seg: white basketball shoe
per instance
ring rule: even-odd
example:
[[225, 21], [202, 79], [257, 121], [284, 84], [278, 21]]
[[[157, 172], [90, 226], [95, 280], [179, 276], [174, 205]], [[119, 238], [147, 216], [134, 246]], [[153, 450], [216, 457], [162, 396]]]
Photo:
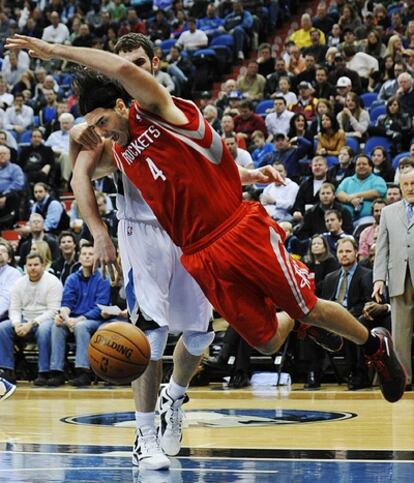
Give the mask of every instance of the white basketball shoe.
[[12, 396], [16, 389], [16, 386], [5, 379], [0, 377], [0, 400], [5, 400], [10, 397]]
[[170, 460], [163, 452], [160, 445], [156, 430], [153, 426], [147, 425], [136, 430], [136, 436], [133, 448], [132, 459], [133, 465], [138, 466], [142, 469], [153, 470], [167, 470], [170, 466]]

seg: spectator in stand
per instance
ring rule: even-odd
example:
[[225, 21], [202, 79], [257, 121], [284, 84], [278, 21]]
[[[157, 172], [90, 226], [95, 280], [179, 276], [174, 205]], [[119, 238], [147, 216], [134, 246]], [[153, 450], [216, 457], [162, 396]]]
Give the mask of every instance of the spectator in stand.
[[345, 58], [347, 68], [356, 72], [357, 72], [361, 80], [362, 85], [364, 89], [371, 88], [374, 84], [374, 80], [378, 73], [379, 68], [379, 64], [378, 60], [374, 57], [366, 53], [362, 52], [356, 52], [355, 48], [351, 46], [346, 46], [343, 50], [343, 54]]
[[167, 89], [169, 93], [173, 93], [175, 91], [176, 87], [174, 82], [172, 78], [169, 73], [161, 69], [161, 63], [159, 63], [153, 66], [154, 76], [157, 79], [158, 83], [162, 85]]
[[341, 15], [338, 21], [342, 31], [346, 29], [350, 29], [351, 31], [355, 31], [361, 24], [361, 20], [358, 15], [358, 14], [350, 4], [347, 3], [343, 6]]
[[258, 73], [265, 78], [270, 75], [274, 72], [275, 62], [275, 57], [272, 56], [272, 49], [270, 43], [264, 43], [258, 46], [258, 55], [257, 59], [258, 67]]
[[282, 133], [286, 135], [288, 134], [290, 127], [290, 120], [295, 114], [287, 109], [287, 103], [285, 97], [279, 96], [274, 99], [274, 111], [266, 115], [265, 122], [268, 134], [268, 141], [271, 141], [277, 133]]
[[[100, 215], [103, 222], [107, 227], [109, 233], [112, 238], [116, 239], [117, 237], [118, 220], [116, 215], [116, 211], [108, 206], [108, 199], [106, 194], [102, 192], [95, 192], [98, 210]], [[82, 229], [80, 238], [87, 241], [91, 243], [93, 242], [93, 238], [88, 227], [86, 223], [83, 223]]]
[[77, 36], [73, 39], [72, 44], [73, 46], [80, 47], [86, 47], [91, 48], [93, 44], [94, 40], [94, 36], [90, 31], [89, 25], [85, 23], [82, 23], [79, 28], [79, 30]]
[[288, 77], [292, 74], [290, 74], [287, 69], [285, 60], [279, 56], [275, 61], [275, 67], [274, 72], [266, 77], [266, 82], [264, 90], [264, 98], [270, 98], [275, 96], [278, 88], [279, 88], [279, 81], [281, 77]]
[[294, 81], [295, 85], [299, 85], [303, 82], [308, 82], [312, 84], [316, 83], [315, 82], [316, 70], [316, 64], [315, 57], [313, 53], [305, 53], [304, 56], [305, 64], [305, 68], [302, 72], [295, 76]]
[[69, 157], [69, 146], [70, 130], [73, 126], [74, 122], [74, 116], [69, 113], [64, 113], [59, 116], [60, 130], [52, 132], [46, 141], [45, 145], [51, 147], [55, 154], [56, 159], [60, 166], [61, 171], [61, 175], [64, 181], [68, 182], [72, 169]]
[[288, 177], [297, 183], [300, 180], [301, 168], [299, 161], [304, 158], [305, 158], [311, 147], [312, 143], [305, 138], [301, 137], [289, 141], [289, 139], [284, 133], [278, 133], [274, 135], [275, 151], [264, 156], [259, 166], [271, 165], [277, 162], [281, 162], [285, 167]]
[[326, 54], [328, 47], [326, 44], [321, 44], [321, 36], [320, 31], [316, 28], [312, 28], [311, 33], [311, 46], [303, 49], [303, 54], [305, 57], [305, 61], [307, 55], [310, 54], [314, 56], [315, 61], [319, 64], [324, 62]]
[[385, 57], [386, 48], [384, 44], [382, 43], [380, 34], [377, 30], [373, 29], [367, 34], [366, 40], [363, 44], [363, 52], [375, 58], [376, 59], [380, 60]]
[[30, 253], [31, 254], [35, 253], [40, 255], [42, 257], [45, 270], [51, 273], [53, 273], [51, 270], [52, 261], [52, 257], [49, 245], [44, 241], [39, 240], [33, 242], [32, 245]]
[[6, 82], [0, 76], [0, 108], [4, 110], [5, 110], [13, 105], [14, 100], [14, 96], [12, 94], [8, 92]]
[[260, 201], [270, 216], [277, 221], [291, 221], [292, 217], [291, 213], [290, 213], [296, 198], [299, 187], [295, 182], [286, 177], [286, 169], [282, 163], [276, 163], [272, 166], [279, 172], [284, 182], [283, 186], [275, 183], [266, 186], [260, 198]]
[[19, 266], [24, 267], [27, 255], [31, 252], [32, 241], [42, 240], [46, 241], [51, 249], [52, 257], [54, 259], [58, 258], [59, 254], [59, 248], [55, 236], [44, 231], [44, 219], [42, 215], [37, 213], [32, 213], [29, 218], [29, 225], [28, 230], [24, 229], [23, 228], [22, 233], [28, 235], [21, 239], [18, 250], [18, 254], [20, 257]]
[[133, 8], [129, 8], [127, 12], [126, 19], [122, 21], [118, 32], [118, 38], [129, 33], [140, 33], [145, 34], [146, 32], [145, 22], [141, 20], [138, 16], [137, 11]]
[[251, 140], [251, 136], [254, 131], [258, 130], [262, 131], [265, 137], [267, 137], [267, 131], [264, 119], [260, 115], [255, 114], [254, 110], [254, 106], [251, 100], [243, 100], [240, 104], [240, 109], [239, 107], [240, 114], [234, 118], [235, 129], [236, 133], [238, 133], [243, 136], [248, 146]]
[[316, 114], [316, 109], [317, 99], [313, 95], [313, 87], [309, 82], [303, 81], [298, 85], [299, 95], [297, 103], [295, 103], [289, 106], [289, 110], [295, 113], [300, 113], [304, 115], [307, 121], [311, 122], [314, 118]]
[[2, 371], [2, 375], [12, 382], [16, 380], [14, 369], [15, 364], [14, 357], [14, 344], [15, 338], [27, 340], [35, 339], [39, 348], [38, 375], [33, 384], [44, 387], [47, 383], [50, 366], [50, 334], [53, 321], [61, 302], [63, 288], [61, 282], [53, 275], [45, 271], [42, 257], [38, 254], [32, 254], [27, 257], [26, 266], [26, 275], [15, 282], [11, 292], [11, 301], [9, 311], [9, 320], [0, 323], [0, 367]]
[[39, 114], [39, 121], [41, 126], [44, 126], [51, 122], [55, 119], [57, 119], [57, 109], [58, 105], [56, 93], [52, 90], [45, 90], [43, 92], [46, 104], [45, 106], [40, 109]]
[[397, 11], [393, 11], [391, 14], [391, 24], [387, 30], [386, 31], [384, 36], [389, 37], [393, 35], [398, 35], [402, 37], [405, 33], [406, 27], [403, 22], [401, 12]]
[[305, 60], [302, 55], [301, 51], [295, 44], [289, 47], [289, 52], [287, 62], [287, 67], [288, 71], [292, 76], [296, 76], [305, 70], [306, 66]]
[[337, 82], [336, 87], [336, 93], [334, 105], [335, 109], [335, 113], [338, 114], [345, 106], [347, 93], [352, 92], [352, 84], [351, 80], [347, 77], [340, 77]]
[[334, 57], [334, 67], [329, 75], [328, 80], [331, 84], [336, 86], [338, 81], [340, 77], [346, 77], [351, 80], [352, 90], [353, 92], [358, 94], [362, 93], [361, 81], [358, 73], [346, 67], [346, 63], [345, 59], [342, 54], [336, 53]]
[[43, 31], [43, 29], [39, 21], [32, 17], [28, 17], [26, 24], [23, 27], [21, 31], [22, 35], [24, 35], [32, 37], [41, 38]]
[[406, 72], [402, 72], [398, 77], [398, 88], [396, 94], [399, 100], [402, 111], [408, 114], [412, 117], [414, 116], [414, 93], [413, 78]]
[[264, 156], [270, 153], [274, 152], [275, 148], [271, 142], [267, 142], [262, 131], [257, 130], [252, 133], [251, 139], [255, 148], [251, 154], [255, 167], [259, 166]]
[[361, 44], [358, 40], [357, 42], [355, 34], [351, 29], [347, 28], [347, 29], [342, 30], [343, 38], [343, 42], [339, 44], [338, 49], [343, 53], [344, 49], [350, 47], [348, 48], [353, 48], [356, 52], [360, 52], [362, 48]]
[[322, 1], [317, 5], [316, 14], [312, 19], [312, 23], [313, 27], [322, 31], [326, 37], [330, 33], [335, 22], [333, 18], [327, 13], [327, 6], [325, 2]]
[[373, 171], [374, 174], [379, 176], [385, 180], [385, 182], [393, 182], [395, 174], [394, 170], [390, 161], [389, 161], [387, 153], [384, 147], [378, 146], [372, 150], [371, 154], [371, 158], [374, 166]]
[[154, 43], [157, 40], [165, 40], [170, 38], [171, 27], [166, 17], [164, 10], [159, 9], [155, 13], [155, 18], [151, 20], [148, 18], [147, 27], [147, 34]]
[[12, 246], [4, 239], [0, 238], [0, 323], [7, 319], [10, 303], [11, 291], [15, 283], [21, 276], [21, 272], [14, 267], [14, 252]]
[[290, 106], [291, 105], [296, 104], [298, 100], [296, 95], [291, 89], [291, 78], [286, 76], [282, 76], [279, 80], [278, 89], [273, 93], [271, 97], [274, 98], [282, 96], [286, 100], [286, 104]]
[[194, 17], [190, 17], [187, 21], [188, 30], [183, 31], [175, 44], [184, 50], [191, 52], [208, 46], [208, 38], [205, 32], [201, 30], [196, 28], [196, 21]]
[[16, 93], [14, 100], [14, 105], [6, 110], [5, 119], [5, 129], [12, 132], [16, 138], [17, 141], [19, 142], [21, 135], [33, 124], [34, 110], [29, 106], [24, 104], [24, 95], [20, 93]]
[[312, 159], [311, 166], [311, 176], [304, 180], [300, 185], [293, 209], [293, 220], [297, 222], [302, 221], [305, 212], [319, 201], [319, 191], [323, 183], [329, 180], [327, 175], [328, 173], [328, 168], [326, 159], [321, 156], [316, 156]]
[[80, 267], [80, 263], [78, 262], [77, 251], [77, 242], [74, 234], [69, 231], [62, 231], [60, 234], [58, 239], [60, 254], [59, 258], [52, 263], [51, 268], [56, 277], [60, 279], [63, 285], [64, 284], [68, 276], [77, 271]]
[[321, 128], [317, 136], [317, 143], [316, 154], [324, 156], [338, 156], [340, 151], [346, 144], [345, 132], [339, 128], [338, 122], [334, 115], [328, 112], [322, 115]]
[[401, 37], [398, 35], [393, 35], [389, 38], [386, 51], [386, 55], [391, 55], [395, 62], [396, 61], [401, 59], [404, 48]]
[[17, 219], [20, 200], [20, 192], [24, 189], [25, 183], [24, 175], [22, 169], [17, 165], [10, 162], [10, 151], [8, 147], [4, 145], [0, 145], [0, 230], [10, 228]]
[[241, 0], [234, 0], [232, 3], [233, 11], [225, 16], [223, 26], [218, 29], [222, 32], [228, 32], [234, 37], [234, 50], [238, 59], [243, 61], [245, 57], [244, 52], [248, 45], [250, 36], [253, 28], [253, 17], [249, 11], [244, 9]]
[[347, 136], [355, 137], [359, 139], [365, 139], [370, 121], [369, 113], [364, 109], [363, 109], [360, 97], [353, 92], [349, 92], [346, 96], [345, 102], [345, 106], [337, 116], [337, 118], [340, 128], [345, 132]]
[[325, 213], [325, 221], [326, 231], [322, 234], [326, 240], [328, 244], [331, 253], [336, 254], [337, 243], [340, 239], [345, 238], [354, 240], [352, 235], [345, 233], [342, 226], [343, 222], [341, 212], [336, 210], [327, 210]]
[[125, 19], [126, 18], [128, 9], [125, 5], [122, 0], [112, 0], [114, 1], [110, 3], [109, 12], [113, 21], [118, 23]]
[[237, 142], [235, 133], [227, 133], [225, 136], [224, 141], [227, 147], [232, 155], [234, 160], [236, 164], [242, 167], [249, 169], [253, 169], [254, 167], [253, 159], [248, 151], [237, 147]]
[[6, 131], [2, 130], [4, 131], [0, 131], [0, 145], [8, 147], [10, 151], [10, 161], [13, 163], [17, 163], [17, 144], [15, 139], [11, 134]]
[[373, 201], [372, 206], [372, 213], [374, 220], [373, 224], [363, 229], [359, 237], [359, 244], [358, 255], [360, 260], [369, 258], [369, 251], [371, 246], [375, 243], [378, 237], [379, 231], [379, 227], [381, 215], [382, 210], [387, 204], [384, 199], [378, 198]]
[[327, 47], [328, 45], [328, 50], [326, 54], [326, 58], [330, 52], [330, 48], [335, 48], [337, 53], [340, 45], [342, 41], [342, 32], [340, 26], [336, 22], [333, 26], [328, 38]]
[[181, 55], [181, 49], [175, 45], [170, 48], [169, 54], [167, 58], [169, 65], [168, 71], [174, 81], [176, 88], [176, 94], [179, 95], [187, 94], [191, 91], [193, 72], [193, 65], [190, 59]]
[[320, 132], [322, 125], [322, 116], [327, 113], [332, 113], [332, 106], [331, 102], [326, 99], [319, 98], [316, 107], [316, 115], [309, 128], [310, 133], [314, 138]]
[[319, 191], [319, 202], [305, 212], [304, 216], [303, 223], [299, 228], [295, 230], [296, 235], [301, 239], [305, 239], [310, 238], [314, 235], [323, 233], [326, 229], [325, 218], [325, 213], [329, 210], [335, 210], [341, 213], [341, 215], [343, 222], [343, 228], [346, 233], [351, 234], [353, 231], [352, 219], [350, 213], [340, 203], [335, 200], [335, 187], [332, 183], [324, 182]]
[[13, 86], [17, 83], [22, 73], [28, 71], [30, 68], [30, 60], [29, 56], [26, 52], [19, 49], [15, 49], [8, 51], [4, 57], [3, 62], [1, 66], [1, 72], [3, 79], [5, 79], [8, 85]]
[[322, 66], [317, 66], [315, 75], [314, 92], [314, 96], [318, 99], [326, 99], [331, 102], [334, 100], [336, 92], [335, 87], [328, 82], [328, 71], [326, 67]]
[[202, 17], [197, 20], [197, 28], [205, 32], [210, 39], [220, 34], [220, 27], [222, 27], [224, 23], [224, 19], [220, 18], [217, 14], [215, 5], [212, 3], [208, 3], [206, 11], [206, 16]]
[[44, 145], [42, 133], [40, 129], [36, 128], [32, 130], [31, 142], [30, 145], [22, 147], [18, 158], [18, 163], [27, 177], [29, 184], [32, 184], [38, 182], [51, 183], [55, 162], [53, 150], [49, 147]]
[[378, 100], [387, 101], [391, 97], [396, 96], [399, 87], [398, 80], [399, 75], [404, 72], [405, 69], [402, 63], [396, 61], [395, 65], [393, 62], [393, 69], [392, 78], [387, 79], [381, 86], [378, 95]]
[[369, 156], [364, 154], [361, 154], [356, 157], [355, 164], [355, 175], [344, 179], [337, 188], [337, 199], [349, 210], [353, 217], [355, 226], [366, 223], [372, 222], [372, 200], [385, 196], [387, 187], [385, 181], [380, 177], [373, 173], [373, 163]]
[[[69, 220], [64, 210], [62, 203], [52, 197], [50, 193], [50, 189], [44, 182], [39, 182], [34, 185], [34, 196], [35, 202], [31, 208], [31, 212], [41, 214], [44, 219], [44, 228], [45, 232], [56, 233], [65, 228], [65, 229], [69, 227]], [[66, 226], [62, 226], [65, 224], [66, 222]]]
[[69, 276], [64, 285], [62, 303], [51, 330], [51, 354], [50, 367], [52, 374], [47, 385], [54, 387], [64, 384], [65, 380], [64, 370], [66, 341], [69, 335], [73, 332], [76, 344], [75, 367], [76, 377], [69, 382], [75, 386], [82, 387], [90, 385], [92, 381], [92, 376], [87, 351], [88, 345], [91, 337], [104, 320], [101, 314], [101, 310], [98, 305], [110, 305], [110, 284], [108, 279], [104, 279], [99, 271], [93, 272], [94, 254], [94, 249], [91, 244], [87, 243], [80, 248], [79, 260], [82, 268]]
[[349, 177], [355, 175], [355, 166], [353, 162], [354, 153], [352, 149], [348, 146], [344, 146], [339, 152], [338, 159], [339, 163], [333, 166], [329, 170], [329, 177], [338, 185], [345, 177]]
[[[313, 144], [313, 137], [308, 126], [308, 124], [304, 114], [302, 113], [296, 113], [291, 117], [290, 121], [290, 125], [288, 133], [288, 137], [293, 144], [296, 142], [297, 138], [305, 138]], [[311, 154], [312, 148], [308, 149], [308, 154]]]
[[[296, 31], [288, 38], [293, 41], [300, 50], [306, 47], [310, 47], [312, 44], [311, 38], [312, 24], [312, 18], [308, 13], [304, 13], [301, 18], [301, 28]], [[326, 44], [325, 34], [319, 29], [320, 35], [320, 42], [322, 45]]]
[[262, 99], [264, 95], [264, 88], [266, 80], [262, 75], [258, 74], [258, 69], [259, 67], [257, 61], [249, 61], [246, 71], [245, 75], [240, 75], [237, 80], [237, 86], [239, 90], [243, 95], [246, 98], [254, 101], [258, 101]]
[[387, 204], [388, 205], [392, 204], [401, 200], [402, 199], [402, 195], [401, 188], [396, 184], [388, 184], [385, 200]]
[[381, 39], [381, 27], [377, 28], [374, 22], [374, 17], [373, 13], [369, 11], [365, 11], [362, 16], [363, 23], [355, 29], [355, 34], [358, 40], [362, 40], [367, 38], [367, 37], [371, 31], [377, 31], [380, 35]]
[[245, 140], [241, 133], [235, 133], [234, 128], [234, 118], [228, 114], [223, 114], [221, 121], [221, 133], [223, 138], [225, 138], [227, 134], [236, 135], [237, 147], [247, 151], [247, 145]]
[[220, 122], [218, 118], [218, 111], [217, 109], [214, 105], [208, 104], [202, 110], [204, 116], [208, 123], [212, 126], [215, 131], [219, 131], [220, 129]]
[[43, 29], [42, 40], [53, 43], [57, 43], [61, 44], [65, 43], [68, 39], [70, 34], [69, 30], [66, 25], [60, 22], [60, 17], [58, 11], [52, 11], [49, 16], [50, 23], [52, 24], [47, 27]]

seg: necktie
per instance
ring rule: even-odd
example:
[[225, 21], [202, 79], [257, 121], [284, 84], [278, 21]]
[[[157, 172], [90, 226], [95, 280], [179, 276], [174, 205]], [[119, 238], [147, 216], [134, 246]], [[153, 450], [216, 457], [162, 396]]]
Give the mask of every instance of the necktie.
[[414, 214], [414, 205], [412, 204], [408, 204], [407, 209], [407, 214], [408, 224], [410, 224], [413, 218]]
[[346, 296], [347, 290], [347, 280], [348, 272], [343, 271], [342, 273], [342, 277], [339, 289], [337, 298], [337, 302], [342, 305]]

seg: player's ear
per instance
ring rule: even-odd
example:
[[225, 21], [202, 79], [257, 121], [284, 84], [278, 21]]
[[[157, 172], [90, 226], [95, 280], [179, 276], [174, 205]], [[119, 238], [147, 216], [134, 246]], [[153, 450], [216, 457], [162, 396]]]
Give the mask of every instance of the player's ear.
[[151, 62], [152, 68], [152, 74], [155, 71], [157, 71], [160, 63], [160, 61], [159, 57], [155, 56], [154, 56]]
[[115, 107], [115, 111], [119, 114], [121, 115], [126, 113], [129, 112], [128, 108], [125, 103], [123, 99], [119, 98], [116, 101]]

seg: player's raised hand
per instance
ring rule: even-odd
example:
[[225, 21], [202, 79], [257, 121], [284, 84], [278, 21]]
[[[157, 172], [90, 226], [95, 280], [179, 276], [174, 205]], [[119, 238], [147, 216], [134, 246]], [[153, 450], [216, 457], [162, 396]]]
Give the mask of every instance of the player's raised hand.
[[102, 139], [96, 132], [93, 126], [89, 126], [85, 123], [81, 123], [71, 128], [70, 133], [71, 138], [77, 143], [83, 146], [87, 149], [93, 150], [100, 144], [102, 143]]
[[106, 278], [107, 272], [112, 283], [115, 283], [121, 273], [121, 270], [117, 259], [117, 255], [115, 247], [108, 233], [107, 233], [94, 237], [94, 262], [93, 269], [94, 273], [101, 266], [103, 278]]
[[279, 185], [285, 185], [284, 179], [276, 169], [272, 165], [267, 165], [252, 171], [252, 175], [254, 179], [253, 183], [268, 184], [274, 182]]
[[12, 37], [7, 38], [5, 46], [6, 49], [13, 49], [15, 48], [28, 50], [30, 56], [44, 60], [48, 60], [53, 58], [53, 44], [48, 43], [42, 40], [35, 38], [17, 34]]

